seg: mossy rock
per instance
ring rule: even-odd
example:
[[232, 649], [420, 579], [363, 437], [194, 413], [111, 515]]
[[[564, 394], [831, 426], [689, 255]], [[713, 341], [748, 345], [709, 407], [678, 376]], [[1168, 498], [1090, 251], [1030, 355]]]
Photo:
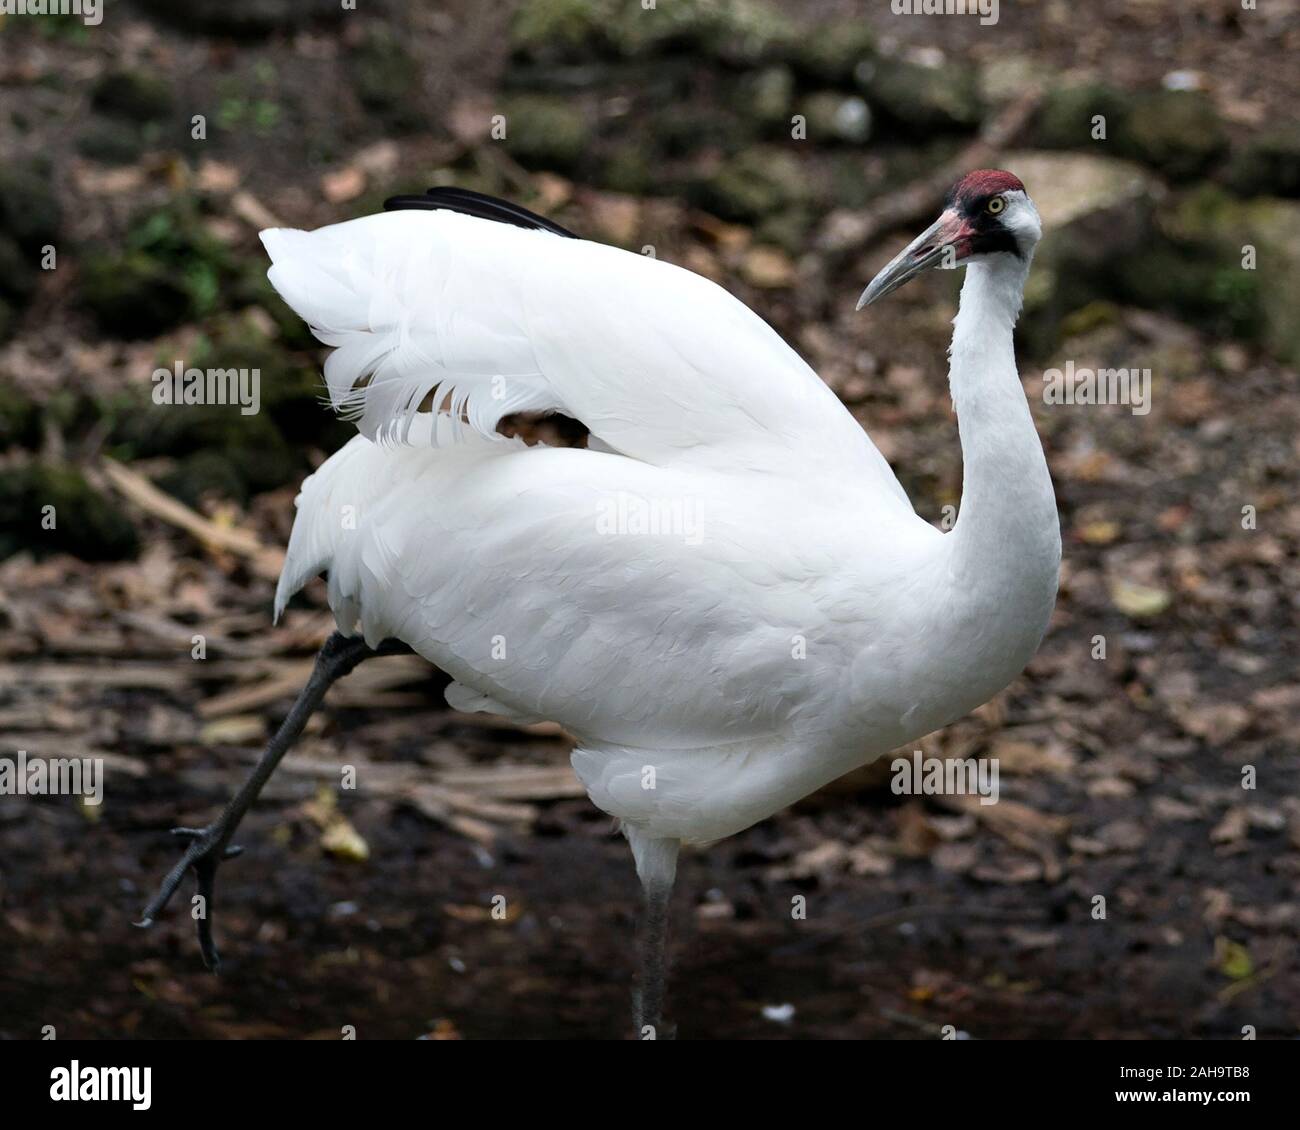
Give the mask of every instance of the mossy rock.
[[54, 174], [48, 162], [39, 159], [27, 162], [17, 161], [0, 165], [0, 231], [8, 235], [24, 250], [35, 252], [57, 239], [62, 223], [62, 212], [54, 186]]
[[151, 146], [160, 135], [159, 130], [131, 121], [98, 116], [93, 118], [76, 140], [78, 153], [90, 159], [106, 165], [127, 165], [135, 163]]
[[648, 9], [633, 0], [533, 0], [516, 8], [509, 35], [514, 58], [551, 64], [586, 62], [613, 57], [640, 58], [678, 53], [704, 56], [744, 67], [789, 52], [798, 39], [792, 23], [774, 7], [759, 0], [668, 0]]
[[1294, 128], [1276, 128], [1249, 139], [1234, 151], [1224, 173], [1224, 181], [1241, 195], [1295, 197], [1300, 196], [1300, 138]]
[[[1123, 135], [1128, 130], [1129, 100], [1123, 92], [1099, 82], [1078, 85], [1054, 86], [1049, 84], [1029, 132], [1032, 145], [1037, 148], [1092, 150], [1102, 156], [1112, 155], [1104, 150], [1108, 139]], [[1104, 119], [1105, 139], [1094, 137], [1097, 116]]]
[[140, 69], [116, 68], [105, 73], [94, 84], [91, 94], [91, 104], [94, 109], [106, 115], [142, 123], [166, 118], [172, 112], [173, 102], [170, 84], [164, 79]]
[[860, 96], [828, 91], [814, 93], [799, 101], [798, 109], [806, 115], [808, 138], [816, 144], [842, 144], [863, 145], [870, 135], [872, 123], [869, 105]]
[[877, 59], [876, 35], [862, 19], [847, 19], [816, 28], [809, 34], [803, 36], [793, 50], [792, 61], [801, 78], [818, 85], [851, 88], [864, 64], [870, 64]]
[[858, 82], [869, 103], [897, 126], [910, 130], [974, 130], [982, 119], [984, 110], [977, 72], [974, 67], [953, 61], [940, 68], [933, 68], [897, 59], [879, 58], [862, 66], [858, 70]]
[[1159, 213], [1159, 239], [1151, 269], [1145, 270], [1137, 258], [1118, 280], [1133, 300], [1174, 311], [1210, 327], [1256, 342], [1287, 364], [1300, 364], [1300, 325], [1295, 316], [1300, 297], [1300, 203], [1274, 198], [1240, 199], [1213, 185], [1205, 185], [1171, 200]]
[[[760, 123], [755, 116], [733, 107], [743, 104], [741, 97], [726, 100], [733, 105], [718, 105], [687, 102], [683, 104], [665, 104], [654, 109], [643, 120], [644, 143], [651, 153], [669, 157], [682, 157], [696, 154], [706, 149], [716, 149], [726, 153], [738, 153], [758, 140]], [[783, 136], [789, 137], [788, 118]]]
[[569, 99], [559, 96], [533, 94], [510, 96], [501, 103], [501, 112], [505, 119], [506, 138], [491, 143], [503, 145], [511, 156], [526, 167], [567, 172], [573, 170], [586, 155], [595, 137], [594, 121], [586, 111]]
[[39, 444], [41, 436], [40, 409], [17, 382], [0, 378], [0, 449], [5, 450], [14, 447], [34, 448]]
[[600, 0], [534, 0], [517, 6], [510, 26], [509, 39], [512, 53], [515, 57], [546, 62], [579, 61], [612, 52], [614, 45], [607, 34], [609, 7]]
[[792, 108], [796, 85], [793, 71], [785, 65], [773, 65], [757, 71], [743, 79], [740, 89], [741, 102], [748, 116], [757, 123], [769, 130], [776, 130], [788, 137], [791, 124]]
[[191, 32], [214, 33], [239, 37], [255, 37], [317, 23], [326, 23], [338, 21], [346, 11], [339, 0], [186, 0], [185, 4], [172, 0], [137, 0], [141, 4], [160, 19]]
[[[133, 525], [114, 500], [96, 491], [77, 468], [66, 464], [36, 462], [9, 468], [0, 477], [0, 560], [25, 549], [38, 557], [65, 552], [86, 560], [105, 561], [135, 557], [139, 551], [139, 538]], [[55, 523], [52, 529], [43, 528], [43, 520]]]
[[194, 201], [183, 197], [137, 219], [128, 232], [121, 248], [95, 247], [86, 252], [80, 275], [81, 300], [105, 333], [124, 338], [148, 337], [183, 322], [203, 317], [221, 307], [225, 288], [237, 284], [241, 271], [230, 251], [206, 230]]
[[18, 307], [25, 306], [35, 288], [37, 267], [32, 254], [22, 249], [14, 239], [7, 235], [0, 233], [0, 294]]
[[687, 197], [693, 204], [726, 220], [751, 223], [805, 200], [807, 196], [807, 181], [799, 160], [791, 152], [773, 147], [763, 146], [747, 149], [725, 162], [711, 174], [693, 179], [684, 186]]
[[1116, 146], [1116, 155], [1148, 164], [1172, 180], [1183, 181], [1195, 179], [1224, 154], [1227, 148], [1227, 135], [1210, 96], [1202, 91], [1170, 91], [1163, 90], [1134, 95], [1123, 129], [1107, 131]]
[[192, 305], [189, 293], [172, 268], [143, 252], [134, 251], [123, 254], [111, 252], [93, 252], [86, 257], [80, 269], [79, 284], [82, 303], [94, 317], [102, 331], [112, 336], [131, 339], [152, 336], [186, 320], [192, 315]]
[[594, 179], [600, 186], [614, 191], [637, 195], [648, 194], [658, 183], [658, 164], [651, 160], [644, 145], [634, 140], [613, 144], [608, 150]]
[[377, 27], [366, 37], [361, 46], [347, 55], [353, 87], [362, 106], [380, 117], [390, 129], [400, 132], [412, 132], [428, 126], [421, 96], [421, 73], [419, 65], [401, 38], [387, 27]]

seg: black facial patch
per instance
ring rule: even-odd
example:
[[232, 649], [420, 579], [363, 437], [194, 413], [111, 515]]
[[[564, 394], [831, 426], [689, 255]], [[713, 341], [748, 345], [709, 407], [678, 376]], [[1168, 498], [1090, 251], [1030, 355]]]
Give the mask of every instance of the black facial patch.
[[981, 254], [1006, 251], [1022, 258], [1022, 252], [1015, 235], [1002, 224], [1001, 217], [1005, 212], [995, 215], [985, 209], [990, 196], [986, 196], [981, 200], [972, 203], [971, 210], [960, 212], [973, 234], [970, 238], [970, 254]]

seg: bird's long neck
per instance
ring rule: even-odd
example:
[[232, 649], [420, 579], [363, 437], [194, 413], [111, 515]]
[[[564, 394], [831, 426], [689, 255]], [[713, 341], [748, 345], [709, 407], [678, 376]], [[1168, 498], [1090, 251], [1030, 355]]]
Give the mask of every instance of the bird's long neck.
[[958, 519], [951, 536], [950, 565], [954, 579], [968, 591], [987, 594], [991, 599], [1049, 586], [1054, 596], [1060, 551], [1059, 528], [1054, 495], [1044, 455], [1017, 371], [1013, 348], [1013, 327], [1020, 309], [1030, 261], [1000, 253], [968, 265], [950, 351], [950, 387], [958, 419], [963, 460], [963, 489]]

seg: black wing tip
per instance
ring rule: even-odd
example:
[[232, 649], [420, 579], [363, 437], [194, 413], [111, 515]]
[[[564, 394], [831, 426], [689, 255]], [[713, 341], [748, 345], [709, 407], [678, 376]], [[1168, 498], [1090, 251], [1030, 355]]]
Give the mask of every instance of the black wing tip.
[[563, 237], [577, 239], [581, 237], [558, 224], [520, 205], [469, 189], [452, 186], [434, 186], [422, 194], [404, 194], [391, 197], [384, 201], [384, 211], [405, 210], [447, 210], [483, 219], [510, 224], [527, 230], [543, 230]]

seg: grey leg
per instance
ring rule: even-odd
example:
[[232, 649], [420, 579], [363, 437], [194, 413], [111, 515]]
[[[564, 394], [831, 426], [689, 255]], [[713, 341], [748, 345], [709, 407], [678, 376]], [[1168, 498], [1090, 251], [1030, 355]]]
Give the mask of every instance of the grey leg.
[[197, 919], [197, 934], [204, 965], [215, 973], [219, 967], [219, 957], [212, 936], [212, 917], [215, 874], [219, 863], [240, 853], [242, 849], [229, 843], [239, 824], [280, 762], [296, 740], [334, 682], [351, 672], [361, 661], [375, 656], [410, 653], [411, 648], [397, 640], [386, 640], [372, 651], [361, 639], [334, 632], [319, 651], [311, 677], [248, 778], [215, 821], [203, 828], [174, 828], [172, 834], [190, 841], [182, 857], [164, 878], [156, 894], [145, 908], [138, 926], [149, 927], [171, 899], [188, 869], [194, 869], [198, 893], [203, 899], [203, 915]]

